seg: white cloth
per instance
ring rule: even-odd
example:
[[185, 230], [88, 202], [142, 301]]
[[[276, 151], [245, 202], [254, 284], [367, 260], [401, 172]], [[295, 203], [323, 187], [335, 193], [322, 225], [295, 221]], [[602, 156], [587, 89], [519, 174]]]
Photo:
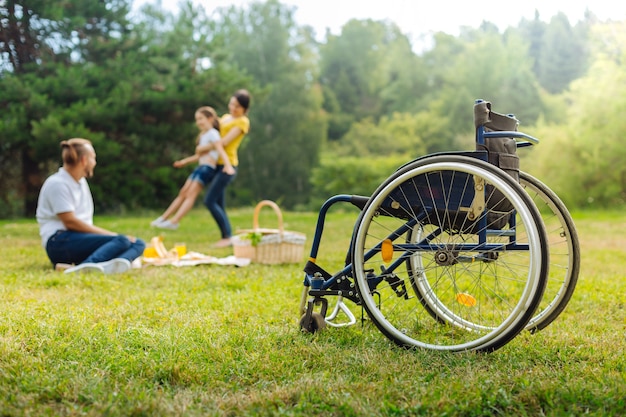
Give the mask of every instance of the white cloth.
[[88, 224], [93, 224], [93, 218], [94, 208], [92, 195], [87, 180], [83, 177], [77, 182], [62, 166], [58, 172], [47, 178], [42, 187], [39, 194], [36, 215], [37, 221], [39, 225], [42, 244], [45, 248], [48, 239], [59, 230], [67, 230], [63, 223], [57, 215], [60, 213], [73, 212], [78, 219]]
[[246, 258], [239, 258], [231, 255], [223, 258], [219, 258], [212, 256], [196, 252], [190, 252], [180, 257], [177, 256], [175, 251], [169, 251], [170, 256], [163, 258], [155, 257], [157, 258], [143, 257], [142, 260], [144, 266], [152, 265], [156, 266], [171, 265], [178, 267], [199, 265], [206, 264], [231, 265], [239, 267], [243, 267], [248, 266], [251, 262], [251, 260]]
[[[213, 128], [200, 136], [199, 145], [202, 146], [215, 142], [221, 139], [219, 131]], [[219, 154], [217, 150], [212, 150], [200, 156], [199, 161], [199, 165], [209, 165], [215, 168], [216, 162], [219, 158]]]

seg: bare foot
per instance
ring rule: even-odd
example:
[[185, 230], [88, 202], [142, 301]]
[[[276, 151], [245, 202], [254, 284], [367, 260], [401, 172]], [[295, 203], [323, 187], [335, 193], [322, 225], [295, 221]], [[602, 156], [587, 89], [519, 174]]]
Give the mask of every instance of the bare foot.
[[55, 265], [55, 270], [59, 272], [62, 272], [71, 267], [75, 265], [64, 263], [58, 263], [56, 264]]
[[223, 248], [231, 246], [232, 244], [231, 238], [225, 238], [220, 240], [213, 245], [214, 248]]

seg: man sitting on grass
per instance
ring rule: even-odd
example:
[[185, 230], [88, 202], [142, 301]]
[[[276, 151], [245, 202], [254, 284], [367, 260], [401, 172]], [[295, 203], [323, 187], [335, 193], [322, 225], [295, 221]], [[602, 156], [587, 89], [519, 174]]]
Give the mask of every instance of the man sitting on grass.
[[50, 260], [57, 270], [63, 270], [67, 273], [95, 271], [105, 273], [126, 272], [131, 266], [131, 262], [142, 254], [146, 244], [140, 239], [119, 234], [93, 225], [93, 214], [94, 208], [92, 196], [86, 178], [91, 178], [96, 164], [96, 154], [90, 140], [75, 138], [61, 142], [63, 166], [57, 172], [46, 179], [40, 191], [36, 213], [43, 245]]

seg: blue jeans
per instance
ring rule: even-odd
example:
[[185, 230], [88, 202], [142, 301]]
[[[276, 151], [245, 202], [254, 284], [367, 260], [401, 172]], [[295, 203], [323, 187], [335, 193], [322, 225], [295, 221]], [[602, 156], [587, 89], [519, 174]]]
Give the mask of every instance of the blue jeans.
[[225, 190], [228, 184], [234, 180], [236, 176], [236, 172], [232, 175], [224, 174], [222, 165], [218, 165], [216, 168], [216, 174], [210, 184], [204, 199], [204, 204], [211, 213], [215, 220], [220, 230], [222, 238], [229, 238], [232, 234], [231, 226], [225, 210]]
[[188, 179], [191, 181], [195, 181], [199, 183], [204, 187], [211, 182], [216, 172], [216, 168], [214, 168], [208, 165], [201, 165], [196, 167], [193, 172], [189, 175]]
[[102, 262], [117, 258], [124, 258], [131, 262], [142, 254], [146, 244], [138, 237], [134, 243], [129, 240], [127, 236], [123, 235], [118, 235], [112, 236], [79, 232], [59, 230], [49, 239], [46, 245], [46, 251], [49, 258], [53, 264], [61, 263], [76, 264], [91, 262]]

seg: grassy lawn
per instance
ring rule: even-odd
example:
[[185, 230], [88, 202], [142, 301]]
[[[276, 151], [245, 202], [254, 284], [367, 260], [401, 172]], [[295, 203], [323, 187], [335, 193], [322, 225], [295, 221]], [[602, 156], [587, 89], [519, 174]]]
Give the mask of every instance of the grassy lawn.
[[[314, 335], [302, 334], [297, 325], [304, 263], [280, 266], [251, 265], [246, 267], [202, 265], [192, 267], [152, 266], [117, 275], [67, 275], [53, 271], [41, 245], [35, 220], [0, 221], [0, 242], [3, 252], [0, 269], [0, 416], [28, 415], [195, 416], [377, 416], [608, 415], [626, 415], [626, 233], [626, 213], [574, 213], [582, 248], [582, 268], [576, 292], [564, 313], [546, 329], [534, 335], [525, 332], [493, 354], [408, 351], [396, 347], [370, 324], [331, 329]], [[221, 257], [232, 254], [231, 249], [212, 250], [209, 245], [219, 238], [214, 222], [206, 210], [196, 209], [182, 222], [179, 230], [162, 232], [167, 248], [183, 240], [190, 250]], [[330, 211], [318, 260], [325, 269], [333, 271], [342, 265], [356, 211]], [[149, 239], [158, 232], [148, 226], [154, 212], [134, 216], [96, 218], [97, 225]], [[307, 233], [306, 256], [312, 239], [317, 213], [284, 213], [285, 228]], [[233, 228], [251, 228], [253, 209], [230, 210]], [[270, 209], [260, 214], [261, 227], [277, 227]]]

